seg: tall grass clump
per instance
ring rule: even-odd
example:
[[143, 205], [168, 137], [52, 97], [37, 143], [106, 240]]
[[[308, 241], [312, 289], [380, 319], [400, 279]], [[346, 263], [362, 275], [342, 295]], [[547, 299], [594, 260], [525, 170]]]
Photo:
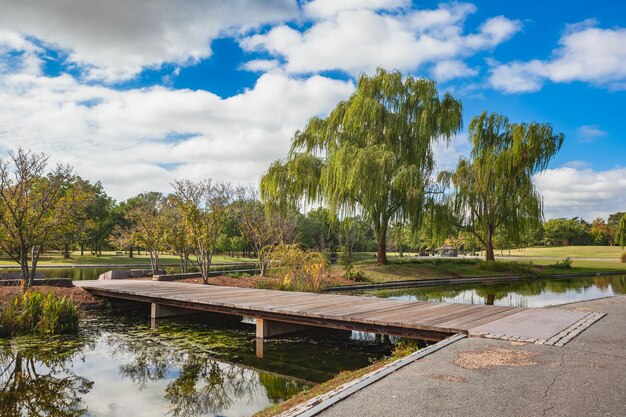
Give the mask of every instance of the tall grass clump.
[[508, 261], [510, 262], [502, 261], [484, 261], [479, 264], [479, 269], [486, 271], [503, 273], [520, 274], [537, 275], [533, 268], [533, 264], [532, 261], [526, 262]]
[[322, 278], [326, 276], [328, 263], [326, 257], [323, 253], [310, 250], [306, 251], [300, 248], [296, 245], [289, 245], [281, 244], [273, 249], [271, 255], [272, 274], [282, 278], [281, 289], [293, 291], [321, 292], [323, 288]]
[[10, 337], [28, 334], [50, 335], [55, 334], [72, 333], [78, 331], [78, 321], [79, 317], [77, 308], [74, 302], [64, 297], [59, 297], [51, 293], [45, 295], [39, 292], [28, 291], [14, 296], [5, 305], [0, 305], [0, 337]]

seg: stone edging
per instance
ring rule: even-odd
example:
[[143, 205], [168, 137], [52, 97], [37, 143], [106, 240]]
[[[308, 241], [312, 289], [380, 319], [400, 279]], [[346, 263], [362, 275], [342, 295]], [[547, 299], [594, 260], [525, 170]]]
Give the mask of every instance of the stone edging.
[[330, 391], [319, 395], [282, 413], [278, 414], [277, 417], [311, 417], [316, 415], [349, 396], [407, 365], [459, 340], [468, 337], [463, 334], [456, 334], [441, 341], [388, 364], [381, 368], [364, 375], [356, 379], [349, 381]]

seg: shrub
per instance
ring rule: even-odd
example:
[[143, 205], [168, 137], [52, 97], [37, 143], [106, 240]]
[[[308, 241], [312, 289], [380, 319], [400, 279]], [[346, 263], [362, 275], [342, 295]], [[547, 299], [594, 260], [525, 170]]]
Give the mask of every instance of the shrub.
[[75, 304], [64, 297], [58, 297], [51, 293], [44, 295], [39, 292], [27, 291], [22, 294], [16, 295], [7, 304], [0, 306], [0, 337], [9, 337], [33, 333], [46, 335], [76, 332], [78, 328], [78, 312]]
[[320, 292], [323, 288], [322, 278], [326, 275], [327, 264], [327, 260], [324, 254], [320, 252], [303, 250], [296, 245], [288, 245], [282, 244], [275, 247], [271, 254], [272, 273], [282, 279], [281, 288], [286, 290], [297, 291], [301, 291]]
[[179, 270], [179, 268], [174, 268], [176, 267], [169, 266], [164, 269], [165, 273], [165, 274], [169, 275], [173, 274], [177, 274]]
[[398, 340], [394, 348], [392, 353], [392, 357], [398, 358], [402, 358], [418, 350], [419, 350], [419, 344], [418, 340], [412, 339], [407, 339], [403, 338]]
[[551, 265], [551, 267], [561, 269], [571, 269], [573, 261], [570, 257], [567, 257], [562, 260], [564, 261], [558, 261], [554, 264]]
[[535, 271], [533, 269], [533, 265], [532, 261], [528, 262], [522, 262], [512, 261], [508, 262], [500, 261], [484, 261], [480, 263], [478, 268], [485, 271], [498, 272], [503, 273], [526, 274], [535, 275]]
[[224, 276], [232, 278], [246, 278], [252, 276], [248, 273], [244, 272], [232, 272], [228, 273], [225, 273]]
[[343, 278], [348, 279], [355, 281], [365, 281], [366, 279], [365, 275], [362, 270], [354, 268], [353, 265], [348, 265], [350, 266], [345, 267], [342, 276]]

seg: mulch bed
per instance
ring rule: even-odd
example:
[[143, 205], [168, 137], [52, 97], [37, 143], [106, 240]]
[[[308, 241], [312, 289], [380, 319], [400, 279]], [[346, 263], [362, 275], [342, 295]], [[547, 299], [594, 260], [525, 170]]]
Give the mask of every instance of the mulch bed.
[[[281, 280], [280, 278], [267, 276], [263, 277], [258, 275], [246, 277], [229, 277], [221, 275], [223, 276], [209, 277], [208, 284], [212, 285], [237, 287], [244, 288], [267, 288], [271, 285], [273, 287], [277, 287]], [[348, 285], [353, 285], [355, 282], [351, 280], [343, 278], [338, 274], [333, 274], [323, 279], [322, 282], [325, 286]], [[202, 278], [186, 278], [188, 279], [178, 280], [173, 282], [181, 282], [201, 284], [203, 283]]]
[[[66, 287], [44, 286], [35, 286], [32, 291], [41, 292], [45, 294], [49, 292], [61, 297], [65, 296], [66, 298], [71, 299], [80, 307], [85, 307], [99, 305], [100, 303], [98, 299], [97, 299], [84, 289], [79, 287]], [[0, 287], [0, 304], [3, 304], [7, 302], [16, 294], [22, 291], [22, 286], [10, 286], [8, 287]]]

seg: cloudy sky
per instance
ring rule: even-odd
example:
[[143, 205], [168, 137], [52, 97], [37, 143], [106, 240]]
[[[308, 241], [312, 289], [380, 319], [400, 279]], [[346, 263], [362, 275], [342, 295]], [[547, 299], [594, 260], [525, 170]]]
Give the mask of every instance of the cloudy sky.
[[[380, 66], [438, 80], [441, 91], [448, 90], [463, 101], [466, 126], [473, 115], [485, 110], [502, 112], [513, 120], [548, 122], [566, 135], [565, 145], [548, 170], [535, 179], [545, 199], [546, 217], [579, 216], [590, 219], [626, 208], [626, 2], [604, 0], [555, 2], [529, 0], [522, 2], [486, 1], [472, 3], [393, 0], [266, 0], [188, 0], [184, 2], [145, 0], [72, 1], [68, 0], [0, 0], [0, 157], [19, 146], [49, 153], [52, 160], [70, 163], [82, 177], [101, 181], [109, 193], [120, 200], [145, 190], [170, 192], [172, 179], [209, 177], [241, 183], [255, 183], [271, 161], [285, 156], [292, 133], [314, 115], [324, 115], [354, 90], [355, 78]], [[436, 151], [439, 167], [449, 167], [468, 150], [466, 133], [461, 133], [448, 148], [439, 147]]]

